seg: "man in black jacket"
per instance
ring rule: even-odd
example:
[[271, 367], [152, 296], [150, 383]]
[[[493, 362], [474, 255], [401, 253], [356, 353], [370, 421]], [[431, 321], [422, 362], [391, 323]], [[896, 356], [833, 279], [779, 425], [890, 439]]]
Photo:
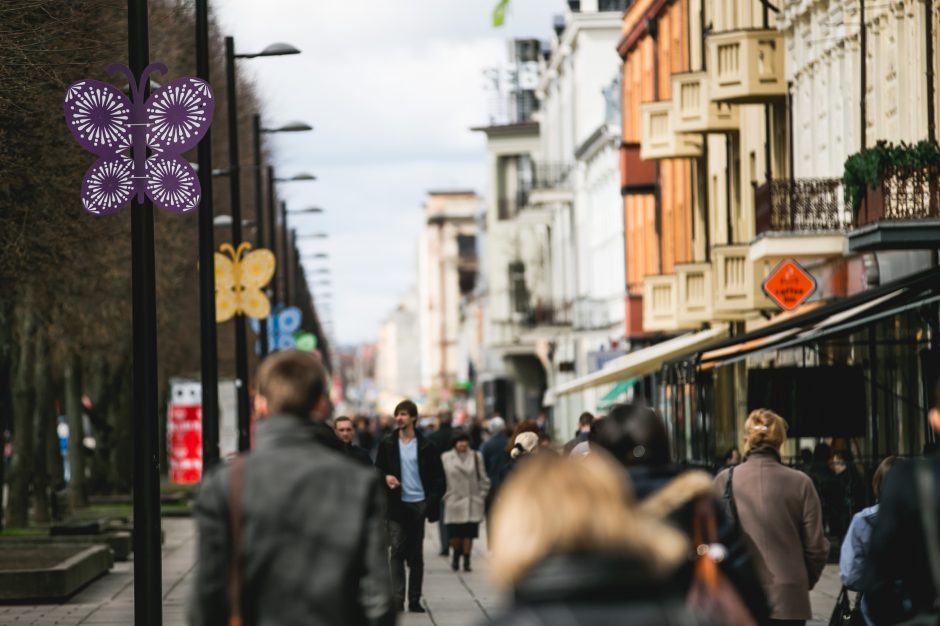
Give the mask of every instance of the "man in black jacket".
[[405, 590], [405, 561], [409, 569], [408, 588], [409, 612], [425, 613], [421, 603], [423, 575], [423, 544], [426, 520], [434, 522], [440, 518], [440, 505], [445, 486], [443, 470], [438, 449], [415, 430], [418, 414], [416, 404], [406, 399], [395, 408], [394, 417], [397, 428], [379, 444], [375, 465], [384, 477], [388, 496], [387, 511], [393, 591], [400, 611], [404, 609]]
[[372, 466], [373, 463], [371, 457], [367, 451], [354, 443], [355, 431], [352, 421], [348, 416], [341, 416], [334, 419], [334, 429], [337, 436], [342, 443], [344, 453], [355, 460], [368, 466]]
[[[320, 433], [310, 417], [323, 410], [326, 384], [325, 370], [314, 355], [297, 351], [283, 351], [266, 358], [259, 368], [255, 412], [260, 418], [255, 449], [236, 461], [238, 472], [233, 475], [234, 464], [219, 467], [204, 478], [193, 510], [198, 532], [196, 568], [187, 619], [191, 626], [227, 625], [230, 617], [229, 581], [232, 555], [236, 553], [240, 586], [238, 602], [244, 624], [393, 625], [396, 621], [391, 598], [383, 521], [383, 489], [373, 470], [319, 444]], [[234, 537], [232, 517], [238, 520], [240, 528]]]
[[[940, 581], [934, 581], [931, 572], [922, 517], [921, 499], [918, 495], [919, 482], [915, 474], [920, 461], [895, 465], [888, 474], [882, 487], [877, 519], [872, 534], [863, 582], [864, 599], [871, 619], [877, 624], [893, 624], [932, 608], [936, 599], [936, 586], [940, 586]], [[933, 478], [935, 510], [932, 515], [940, 520], [940, 453], [935, 452], [926, 458]], [[934, 407], [928, 412], [928, 420], [934, 431], [940, 434], [940, 381], [935, 388]]]

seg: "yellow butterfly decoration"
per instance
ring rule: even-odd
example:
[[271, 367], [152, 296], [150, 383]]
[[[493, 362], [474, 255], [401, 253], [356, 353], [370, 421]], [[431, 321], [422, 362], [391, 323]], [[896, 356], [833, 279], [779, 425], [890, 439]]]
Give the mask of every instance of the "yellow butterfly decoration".
[[243, 243], [235, 250], [231, 244], [223, 244], [215, 254], [216, 314], [217, 323], [227, 321], [237, 314], [243, 314], [256, 319], [264, 319], [269, 316], [271, 308], [270, 302], [261, 289], [272, 279], [276, 265], [275, 255], [269, 250], [261, 249], [250, 252], [251, 244]]

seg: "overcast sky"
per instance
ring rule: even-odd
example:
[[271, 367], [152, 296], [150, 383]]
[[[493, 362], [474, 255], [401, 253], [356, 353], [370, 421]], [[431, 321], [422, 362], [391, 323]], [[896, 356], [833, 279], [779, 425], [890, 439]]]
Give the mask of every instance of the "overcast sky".
[[416, 280], [416, 242], [421, 224], [421, 208], [426, 190], [452, 188], [485, 190], [485, 139], [468, 128], [487, 122], [482, 71], [505, 61], [507, 37], [550, 38], [552, 15], [563, 12], [564, 0], [513, 0], [504, 26], [495, 30], [490, 23], [494, 0], [214, 0], [213, 7], [224, 34], [234, 36], [237, 53], [255, 52], [274, 42], [287, 42], [302, 50], [302, 55], [238, 61], [238, 71], [255, 80], [264, 103], [263, 120], [267, 127], [298, 119], [315, 126], [314, 133], [272, 135], [278, 177], [306, 171], [317, 176], [318, 182], [281, 184], [279, 191], [293, 209], [322, 206], [326, 213], [294, 216], [290, 224], [302, 232], [328, 231], [330, 239], [301, 242], [306, 252], [326, 251], [330, 256], [333, 329], [340, 344], [376, 340], [379, 324]]

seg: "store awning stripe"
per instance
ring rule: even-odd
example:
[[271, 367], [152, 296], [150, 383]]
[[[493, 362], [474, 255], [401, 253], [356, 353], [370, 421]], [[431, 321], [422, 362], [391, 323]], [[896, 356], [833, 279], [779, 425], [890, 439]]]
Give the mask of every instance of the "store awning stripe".
[[610, 362], [602, 369], [598, 371], [558, 386], [551, 391], [553, 397], [574, 393], [586, 389], [634, 377], [639, 378], [659, 370], [664, 362], [697, 350], [728, 335], [728, 327], [723, 325], [714, 328], [687, 334], [629, 353]]
[[601, 398], [600, 402], [601, 404], [613, 402], [621, 395], [638, 382], [638, 379], [634, 377], [626, 380], [620, 381], [606, 394]]

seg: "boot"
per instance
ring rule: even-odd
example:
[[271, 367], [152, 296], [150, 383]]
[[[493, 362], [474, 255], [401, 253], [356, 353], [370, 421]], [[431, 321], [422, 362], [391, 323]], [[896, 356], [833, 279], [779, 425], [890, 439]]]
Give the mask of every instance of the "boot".
[[459, 568], [459, 561], [462, 551], [460, 548], [454, 548], [453, 551], [451, 565], [452, 570], [456, 572]]
[[472, 571], [470, 561], [470, 554], [466, 554], [463, 558], [463, 568], [464, 572], [470, 572]]

